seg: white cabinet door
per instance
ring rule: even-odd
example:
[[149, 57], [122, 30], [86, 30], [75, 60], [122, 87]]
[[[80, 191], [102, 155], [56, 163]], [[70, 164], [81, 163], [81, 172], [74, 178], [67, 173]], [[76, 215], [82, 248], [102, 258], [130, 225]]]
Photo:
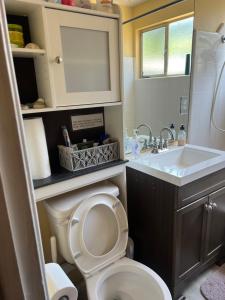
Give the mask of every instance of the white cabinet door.
[[49, 61], [52, 77], [55, 101], [57, 106], [63, 106], [89, 104], [120, 101], [119, 73], [119, 52], [118, 29], [118, 21], [113, 19], [101, 17], [86, 15], [78, 13], [59, 11], [51, 9], [47, 9], [48, 38], [49, 40]]

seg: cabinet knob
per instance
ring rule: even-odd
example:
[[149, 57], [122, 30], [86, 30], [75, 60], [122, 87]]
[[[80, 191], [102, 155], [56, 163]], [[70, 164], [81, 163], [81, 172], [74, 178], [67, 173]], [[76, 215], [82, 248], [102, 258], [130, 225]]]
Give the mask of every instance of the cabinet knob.
[[215, 202], [211, 201], [209, 201], [209, 205], [213, 206], [212, 207], [212, 209], [216, 209], [217, 208], [217, 204]]
[[62, 57], [60, 56], [56, 56], [55, 61], [57, 64], [61, 64], [63, 61]]
[[208, 212], [213, 210], [213, 206], [210, 204], [205, 204], [205, 208], [207, 212], [208, 210]]
[[214, 202], [210, 203], [210, 205], [211, 205], [213, 209], [217, 208], [217, 204]]

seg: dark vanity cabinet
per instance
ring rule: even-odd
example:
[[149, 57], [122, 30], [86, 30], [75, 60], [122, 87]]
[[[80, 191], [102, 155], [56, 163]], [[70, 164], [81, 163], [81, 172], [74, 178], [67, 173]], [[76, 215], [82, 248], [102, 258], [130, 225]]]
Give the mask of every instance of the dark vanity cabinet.
[[190, 183], [180, 187], [156, 178], [131, 168], [127, 167], [128, 216], [129, 224], [130, 236], [134, 241], [134, 248], [135, 260], [140, 261], [154, 270], [162, 277], [167, 284], [175, 300], [182, 295], [183, 290], [191, 279], [212, 264], [221, 259], [225, 256], [224, 244], [225, 240], [225, 169], [219, 171]]

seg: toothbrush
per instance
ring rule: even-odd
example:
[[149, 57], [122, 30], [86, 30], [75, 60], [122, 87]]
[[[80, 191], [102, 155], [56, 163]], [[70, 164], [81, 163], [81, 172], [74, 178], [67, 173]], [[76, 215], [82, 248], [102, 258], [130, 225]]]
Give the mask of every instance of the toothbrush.
[[71, 147], [72, 146], [68, 132], [67, 128], [65, 127], [67, 126], [62, 126], [62, 131], [66, 147]]

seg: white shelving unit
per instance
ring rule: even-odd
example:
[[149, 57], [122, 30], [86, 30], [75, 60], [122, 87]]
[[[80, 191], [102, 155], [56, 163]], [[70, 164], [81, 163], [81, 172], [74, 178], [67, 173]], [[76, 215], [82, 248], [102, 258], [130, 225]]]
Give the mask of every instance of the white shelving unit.
[[47, 52], [46, 51], [42, 49], [35, 49], [19, 48], [12, 48], [12, 53], [14, 57], [32, 58], [39, 57], [37, 56], [43, 55]]
[[[22, 16], [27, 16], [29, 19], [29, 26], [32, 42], [38, 44], [41, 49], [12, 49], [12, 53], [14, 57], [29, 58], [33, 58], [35, 68], [38, 96], [44, 99], [46, 104], [46, 108], [38, 109], [21, 110], [21, 114], [25, 115], [39, 113], [43, 113], [64, 111], [102, 107], [104, 107], [104, 115], [105, 131], [120, 142], [120, 159], [124, 160], [123, 141], [123, 108], [122, 69], [122, 44], [120, 15], [118, 9], [118, 13], [111, 14], [95, 10], [85, 9], [52, 3], [40, 0], [3, 0], [6, 4], [7, 13]], [[47, 27], [48, 26], [46, 12], [48, 7], [54, 10], [61, 10], [65, 12], [74, 12], [75, 17], [79, 14], [102, 17], [102, 21], [104, 24], [104, 18], [110, 18], [118, 22], [118, 42], [119, 50], [118, 57], [119, 61], [118, 76], [120, 83], [119, 91], [121, 95], [117, 102], [96, 103], [65, 106], [56, 106], [55, 93], [55, 87], [52, 78], [52, 71], [49, 65], [51, 58]], [[118, 163], [107, 168], [98, 170], [94, 172], [75, 177], [69, 176], [63, 181], [53, 181], [50, 185], [42, 186], [34, 190], [36, 205], [38, 212], [41, 230], [45, 235], [43, 241], [43, 246], [45, 257], [50, 257], [49, 246], [50, 232], [48, 222], [45, 217], [44, 204], [44, 200], [62, 194], [105, 180], [109, 180], [119, 187], [120, 195], [120, 199], [126, 210], [126, 177], [125, 173], [126, 165], [124, 162]], [[53, 174], [52, 178], [49, 178], [49, 182], [53, 178], [62, 178], [57, 174]], [[52, 114], [45, 114], [45, 116], [51, 118]]]
[[[104, 111], [105, 131], [119, 140], [120, 146], [120, 158], [124, 160], [123, 147], [123, 125], [122, 80], [122, 63], [121, 34], [120, 15], [118, 9], [118, 13], [112, 14], [95, 10], [56, 4], [50, 2], [39, 0], [5, 0], [7, 13], [23, 16], [28, 16], [29, 20], [30, 32], [32, 38], [32, 42], [37, 43], [41, 49], [12, 48], [12, 53], [14, 57], [30, 58], [34, 58], [37, 85], [39, 97], [45, 98], [46, 108], [40, 109], [35, 109], [21, 110], [21, 114], [25, 115], [39, 113], [55, 112], [91, 108], [104, 107]], [[91, 15], [100, 17], [107, 18], [118, 20], [119, 40], [119, 46], [120, 66], [119, 71], [120, 85], [121, 101], [113, 102], [98, 103], [63, 106], [56, 106], [54, 95], [54, 84], [51, 79], [51, 71], [48, 66], [50, 57], [50, 47], [47, 32], [47, 17], [46, 12], [48, 7], [54, 10], [60, 10], [66, 12], [72, 12], [83, 15]], [[121, 190], [122, 197], [124, 204], [126, 199], [125, 190], [125, 165], [123, 164], [70, 179], [57, 183], [35, 189], [35, 194], [37, 202], [54, 196], [58, 194], [62, 194], [75, 189], [100, 181], [107, 179], [114, 180]], [[117, 10], [118, 8], [115, 4]]]

